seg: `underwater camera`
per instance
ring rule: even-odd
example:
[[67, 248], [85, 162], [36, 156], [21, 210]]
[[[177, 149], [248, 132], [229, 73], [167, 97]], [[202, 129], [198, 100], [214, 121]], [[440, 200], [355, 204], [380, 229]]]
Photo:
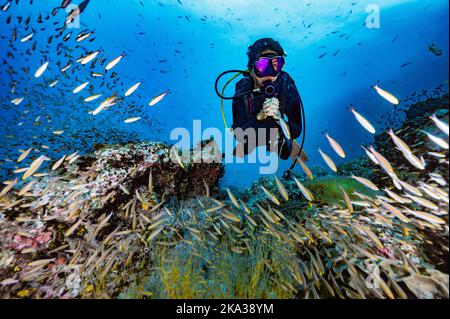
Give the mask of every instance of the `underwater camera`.
[[264, 86], [264, 90], [263, 90], [267, 98], [268, 97], [272, 97], [276, 94], [276, 90], [275, 86], [271, 83], [268, 83], [268, 84]]

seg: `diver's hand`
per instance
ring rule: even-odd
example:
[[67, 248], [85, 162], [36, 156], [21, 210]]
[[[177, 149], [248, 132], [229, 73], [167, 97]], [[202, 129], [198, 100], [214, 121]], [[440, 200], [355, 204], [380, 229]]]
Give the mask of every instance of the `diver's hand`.
[[271, 117], [277, 120], [279, 119], [279, 115], [280, 111], [279, 110], [279, 105], [280, 103], [278, 99], [277, 98], [273, 98], [268, 100], [270, 101], [267, 103], [266, 109], [265, 113], [266, 112], [267, 117]]
[[260, 112], [257, 117], [260, 121], [265, 119], [269, 117], [272, 117], [273, 119], [278, 120], [279, 118], [279, 100], [276, 98], [269, 98], [271, 99], [266, 99], [263, 104], [263, 108]]

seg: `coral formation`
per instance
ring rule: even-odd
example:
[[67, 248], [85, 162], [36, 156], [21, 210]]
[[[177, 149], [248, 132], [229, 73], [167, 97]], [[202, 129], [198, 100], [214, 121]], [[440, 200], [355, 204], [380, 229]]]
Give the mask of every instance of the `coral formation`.
[[[205, 184], [214, 189], [223, 173], [223, 166], [219, 164], [193, 164], [182, 170], [170, 157], [170, 147], [161, 143], [133, 144], [99, 146], [93, 154], [80, 157], [72, 163], [68, 159], [58, 171], [33, 182], [25, 194], [14, 193], [2, 198], [0, 221], [1, 242], [0, 263], [1, 290], [3, 297], [69, 298], [90, 296], [104, 286], [104, 291], [96, 297], [112, 296], [117, 293], [116, 289], [133, 278], [119, 270], [132, 264], [134, 269], [141, 269], [141, 263], [149, 257], [142, 226], [151, 222], [166, 201], [190, 197], [205, 191]], [[106, 289], [104, 278], [109, 271], [119, 276], [116, 286], [109, 284]]]

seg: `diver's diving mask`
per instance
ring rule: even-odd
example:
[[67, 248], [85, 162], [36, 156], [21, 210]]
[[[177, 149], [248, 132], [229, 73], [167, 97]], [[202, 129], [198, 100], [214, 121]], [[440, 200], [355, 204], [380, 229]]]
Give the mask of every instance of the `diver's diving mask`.
[[271, 56], [263, 56], [259, 57], [255, 63], [254, 70], [255, 75], [260, 78], [269, 77], [274, 77], [278, 76], [285, 64], [285, 60], [283, 56], [269, 55]]

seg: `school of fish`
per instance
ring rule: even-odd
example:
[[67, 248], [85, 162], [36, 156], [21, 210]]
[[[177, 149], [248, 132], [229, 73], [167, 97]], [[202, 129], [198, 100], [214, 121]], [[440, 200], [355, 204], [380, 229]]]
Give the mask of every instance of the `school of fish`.
[[[407, 136], [418, 142], [410, 146], [405, 140], [405, 130], [387, 129], [385, 139], [397, 153], [395, 164], [390, 158], [394, 155], [374, 145], [363, 145], [372, 172], [363, 176], [357, 170], [347, 176], [369, 192], [351, 192], [343, 185], [339, 185], [337, 202], [324, 204], [315, 200], [321, 195], [313, 191], [316, 178], [313, 169], [300, 159], [298, 167], [306, 174], [297, 173], [291, 181], [276, 176], [256, 182], [257, 187], [239, 195], [229, 188], [221, 190], [216, 187], [218, 179], [207, 182], [206, 168], [219, 169], [219, 164], [202, 164], [202, 191], [182, 200], [176, 196], [187, 192], [197, 173], [197, 164], [187, 161], [178, 151], [162, 144], [122, 145], [85, 155], [75, 151], [55, 158], [46, 144], [16, 150], [12, 172], [13, 179], [3, 181], [0, 193], [0, 235], [2, 239], [0, 259], [0, 297], [7, 298], [97, 298], [117, 297], [137, 279], [130, 275], [144, 270], [164, 277], [165, 262], [175, 259], [175, 251], [182, 250], [184, 260], [197, 260], [207, 271], [202, 276], [205, 284], [195, 297], [234, 297], [207, 283], [220, 283], [226, 274], [217, 270], [221, 256], [229, 254], [240, 260], [256, 255], [261, 248], [269, 251], [258, 266], [264, 269], [268, 289], [283, 298], [312, 298], [399, 299], [432, 297], [448, 298], [448, 275], [437, 269], [424, 252], [429, 246], [439, 256], [448, 256], [448, 123], [435, 113], [426, 117], [427, 127], [408, 128]], [[130, 83], [122, 93], [92, 83], [108, 74], [116, 78], [111, 69], [126, 61], [126, 52], [114, 58], [98, 48], [62, 63], [43, 57], [41, 65], [30, 65], [32, 80], [45, 80], [45, 86], [57, 89], [59, 78], [45, 78], [49, 69], [59, 68], [62, 74], [74, 77], [72, 87], [66, 87], [63, 94], [80, 95], [89, 103], [101, 98], [105, 99], [87, 111], [94, 118], [118, 106], [139, 91], [142, 81]], [[345, 144], [336, 140], [330, 132], [323, 132], [333, 153], [318, 148], [325, 165], [338, 176], [342, 167], [332, 158], [346, 159]], [[32, 41], [38, 31], [28, 25], [27, 19], [21, 19], [21, 28], [12, 34], [11, 47]], [[375, 126], [352, 106], [350, 110], [363, 130], [376, 134]], [[401, 103], [397, 97], [376, 85], [372, 88], [384, 99], [395, 105]], [[49, 123], [48, 133], [54, 138], [68, 133], [63, 124]], [[18, 107], [26, 102], [26, 95], [15, 91], [16, 84], [11, 82], [11, 91], [16, 97], [9, 102]], [[95, 31], [83, 30], [76, 37], [77, 44], [94, 38]], [[120, 121], [130, 125], [142, 120], [140, 114], [129, 114]], [[155, 106], [171, 92], [166, 90], [150, 99], [148, 106]], [[69, 23], [85, 10], [90, 1], [83, 1], [80, 10], [70, 14], [64, 23]], [[181, 186], [163, 177], [168, 171], [171, 177], [190, 176]], [[63, 26], [57, 30], [62, 43], [67, 43], [71, 33]], [[158, 267], [154, 267], [155, 255], [168, 257]], [[140, 297], [158, 295], [156, 291], [140, 291]], [[2, 11], [6, 13], [17, 0], [2, 5]], [[75, 74], [88, 67], [89, 78]], [[71, 1], [64, 1], [54, 12], [67, 7]], [[26, 108], [21, 116], [28, 114]]]

